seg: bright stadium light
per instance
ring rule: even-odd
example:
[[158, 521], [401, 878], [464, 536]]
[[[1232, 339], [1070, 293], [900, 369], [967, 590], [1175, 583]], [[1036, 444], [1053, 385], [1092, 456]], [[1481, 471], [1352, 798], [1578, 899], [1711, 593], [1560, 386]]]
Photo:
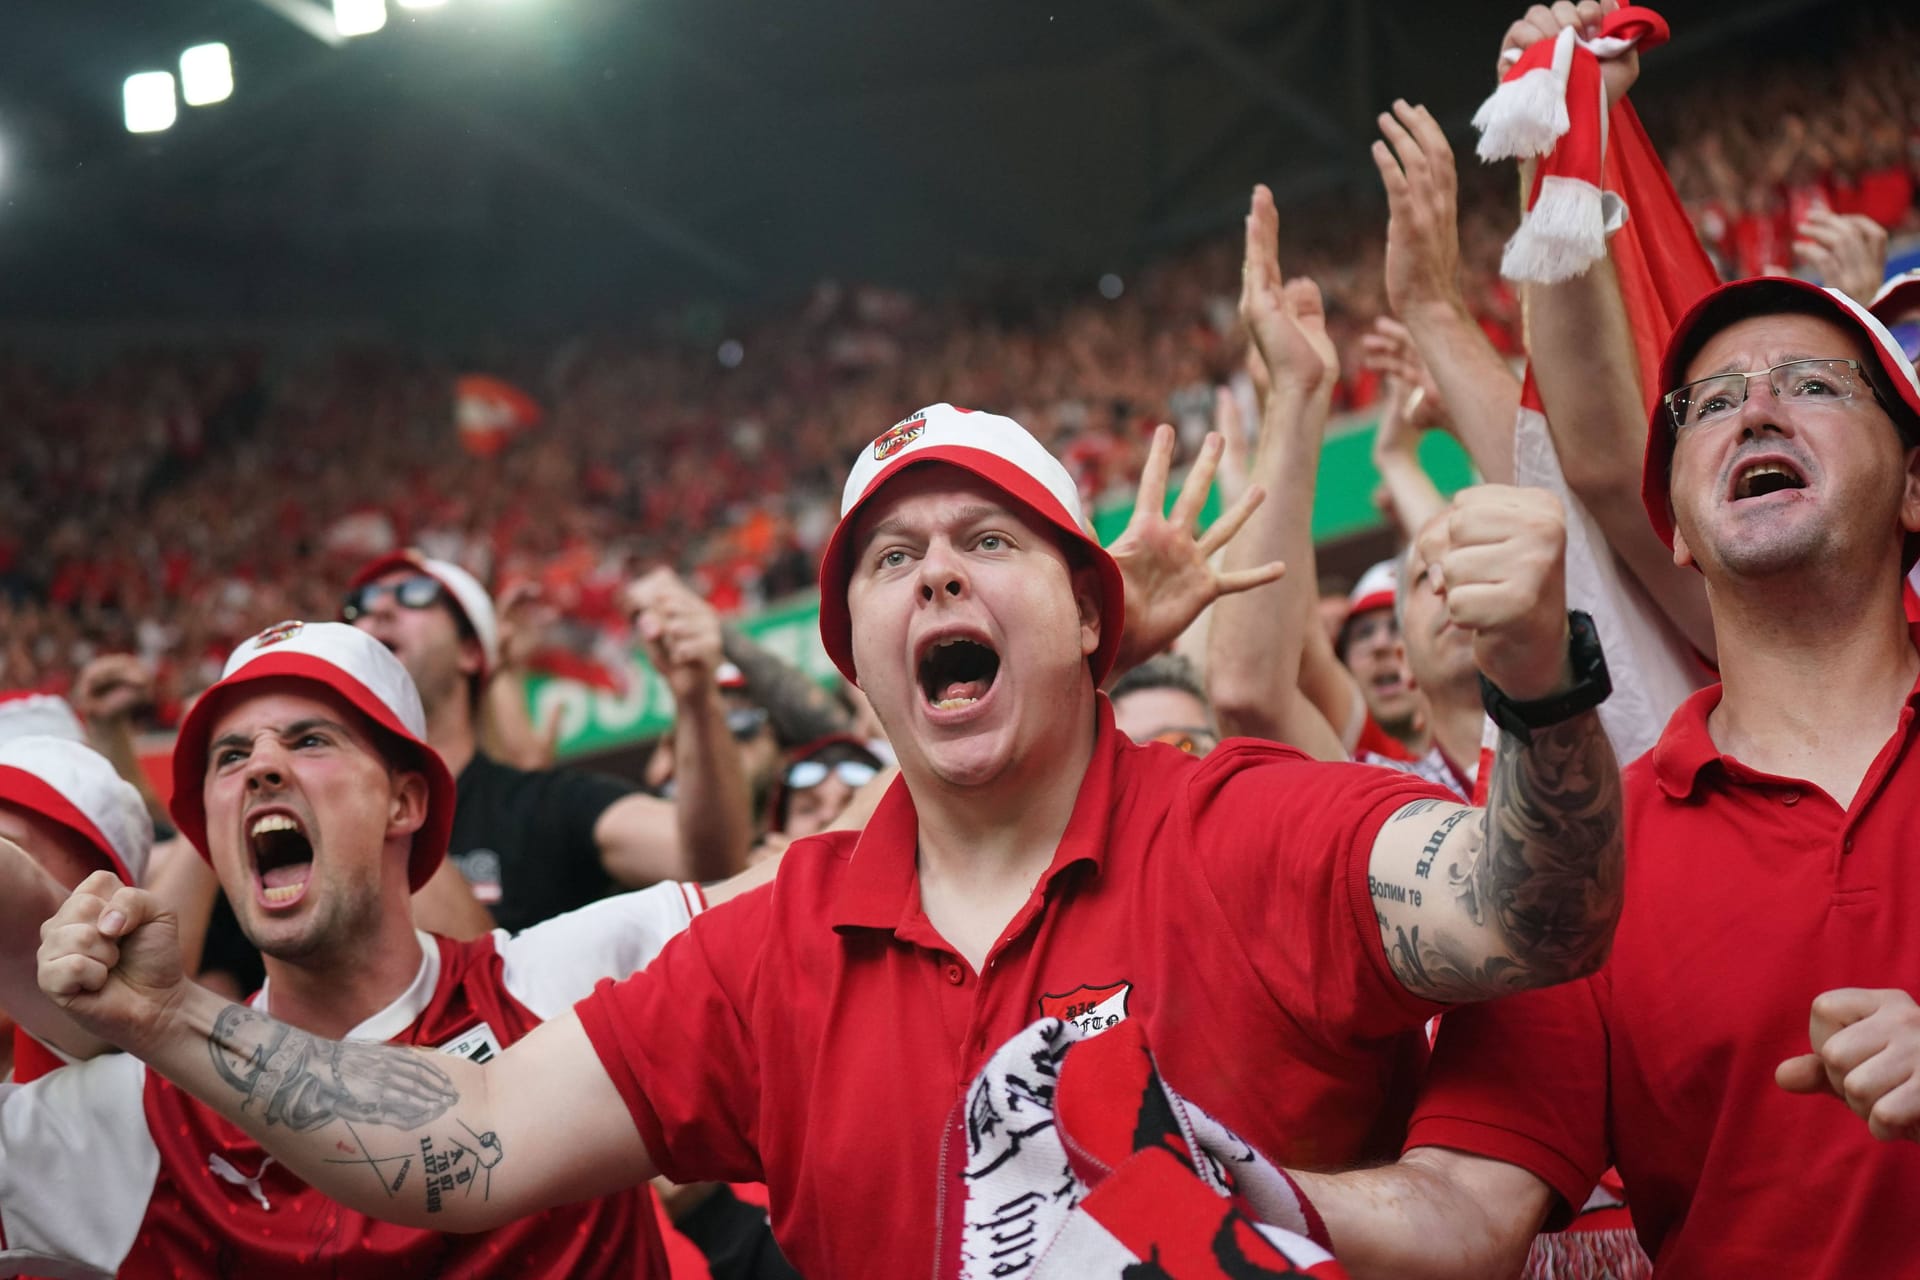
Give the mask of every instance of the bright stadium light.
[[445, 4], [447, 0], [397, 0], [402, 8], [417, 10], [431, 9], [441, 7]]
[[174, 124], [177, 114], [174, 76], [168, 71], [149, 71], [128, 76], [124, 84], [123, 96], [126, 129], [134, 133], [150, 133], [164, 131]]
[[180, 84], [182, 99], [190, 106], [206, 106], [226, 100], [233, 92], [232, 64], [228, 47], [223, 43], [217, 42], [190, 47], [182, 52], [180, 60]]
[[387, 18], [385, 0], [333, 0], [333, 7], [335, 26], [341, 36], [356, 36], [375, 32], [384, 27]]

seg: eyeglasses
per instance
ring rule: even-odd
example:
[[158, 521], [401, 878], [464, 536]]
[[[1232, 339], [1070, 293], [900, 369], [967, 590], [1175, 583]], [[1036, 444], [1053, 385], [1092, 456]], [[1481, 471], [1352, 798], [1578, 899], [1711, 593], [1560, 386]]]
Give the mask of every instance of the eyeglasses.
[[1784, 363], [1764, 370], [1727, 373], [1689, 383], [1662, 397], [1675, 432], [1720, 420], [1737, 412], [1747, 399], [1751, 379], [1765, 377], [1776, 400], [1811, 406], [1847, 402], [1874, 394], [1863, 378], [1860, 362], [1850, 359], [1803, 359]]
[[726, 713], [727, 728], [737, 741], [745, 741], [757, 736], [769, 721], [770, 713], [766, 708], [749, 706], [733, 708]]
[[431, 608], [442, 601], [447, 593], [443, 584], [433, 577], [425, 575], [414, 575], [392, 582], [369, 582], [349, 592], [344, 599], [341, 609], [341, 620], [351, 623], [371, 612], [383, 597], [390, 595], [399, 606], [415, 610]]
[[876, 767], [861, 761], [845, 760], [832, 765], [816, 760], [804, 760], [795, 763], [788, 769], [785, 780], [787, 787], [793, 790], [809, 790], [822, 784], [831, 773], [850, 789], [857, 789], [872, 780], [879, 773]]
[[1151, 741], [1171, 745], [1186, 753], [1204, 755], [1218, 745], [1218, 736], [1205, 729], [1168, 729], [1154, 735]]

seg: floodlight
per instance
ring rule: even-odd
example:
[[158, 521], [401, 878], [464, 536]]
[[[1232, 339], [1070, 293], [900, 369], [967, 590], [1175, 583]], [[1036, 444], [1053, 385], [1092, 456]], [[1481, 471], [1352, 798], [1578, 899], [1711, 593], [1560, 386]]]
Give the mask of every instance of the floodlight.
[[343, 36], [358, 36], [378, 31], [385, 25], [387, 17], [384, 0], [333, 0], [333, 11], [336, 30]]
[[431, 9], [441, 7], [445, 4], [447, 0], [397, 0], [402, 8], [416, 10]]
[[132, 133], [149, 133], [163, 131], [172, 126], [177, 116], [174, 76], [168, 71], [148, 71], [129, 76], [124, 83], [123, 96], [126, 128]]
[[226, 100], [233, 91], [232, 65], [228, 48], [224, 43], [215, 42], [191, 47], [183, 51], [180, 60], [180, 86], [182, 99], [190, 106], [210, 105]]

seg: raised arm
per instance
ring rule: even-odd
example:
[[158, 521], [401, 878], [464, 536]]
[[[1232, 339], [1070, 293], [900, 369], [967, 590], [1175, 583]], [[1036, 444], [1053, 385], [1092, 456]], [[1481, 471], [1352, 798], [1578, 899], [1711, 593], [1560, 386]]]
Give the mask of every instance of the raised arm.
[[[717, 613], [668, 570], [658, 570], [633, 585], [628, 598], [638, 611], [638, 631], [651, 661], [666, 679], [675, 697], [674, 745], [677, 791], [673, 804], [678, 858], [661, 857], [658, 840], [625, 842], [631, 797], [610, 806], [597, 828], [605, 859], [624, 884], [666, 879], [721, 880], [742, 868], [753, 839], [751, 800], [739, 754], [729, 729], [716, 675], [722, 658], [721, 629]], [[662, 803], [649, 798], [649, 810]]]
[[461, 1232], [486, 1230], [538, 1210], [631, 1186], [654, 1173], [646, 1149], [577, 1019], [571, 1013], [547, 1023], [483, 1066], [445, 1054], [391, 1045], [324, 1040], [197, 987], [181, 975], [173, 919], [149, 893], [126, 888], [104, 871], [83, 882], [50, 923], [39, 953], [39, 985], [77, 1022], [124, 1047], [256, 1138], [277, 1159], [333, 1199], [382, 1220], [425, 1229]]
[[[1530, 731], [1531, 741], [1501, 732], [1484, 810], [1421, 799], [1388, 818], [1371, 850], [1370, 873], [1375, 910], [1389, 964], [1408, 990], [1432, 1000], [1458, 1004], [1566, 981], [1593, 972], [1605, 959], [1623, 901], [1622, 799], [1617, 764], [1596, 712], [1588, 709]], [[1430, 526], [1416, 546], [1408, 592], [1439, 592], [1447, 625], [1472, 632], [1475, 663], [1484, 677], [1514, 702], [1535, 703], [1574, 688], [1564, 581], [1565, 518], [1557, 498], [1543, 490], [1486, 486], [1457, 494], [1449, 517]]]
[[66, 890], [19, 846], [0, 837], [0, 1006], [13, 1020], [44, 1043], [55, 1046], [72, 1057], [90, 1057], [113, 1047], [81, 1029], [41, 992], [36, 980], [36, 957], [42, 923], [54, 915], [66, 897]]
[[1398, 101], [1377, 119], [1385, 140], [1373, 143], [1373, 156], [1389, 201], [1385, 280], [1389, 302], [1427, 366], [1457, 436], [1484, 480], [1510, 484], [1514, 476], [1514, 426], [1521, 395], [1521, 384], [1470, 313], [1460, 286], [1456, 167], [1446, 136], [1426, 108]]
[[1337, 365], [1318, 288], [1309, 280], [1283, 280], [1279, 262], [1278, 214], [1268, 189], [1256, 186], [1247, 222], [1241, 315], [1267, 380], [1259, 431], [1249, 469], [1251, 483], [1272, 495], [1224, 558], [1229, 569], [1275, 559], [1289, 565], [1285, 578], [1217, 604], [1210, 627], [1207, 666], [1208, 690], [1225, 733], [1285, 741], [1325, 756], [1324, 725], [1345, 726], [1360, 698], [1358, 686], [1325, 646], [1333, 684], [1326, 698], [1301, 697], [1306, 652], [1319, 626], [1311, 611], [1318, 595], [1311, 527], [1318, 462]]
[[[1635, 339], [1610, 255], [1579, 276], [1558, 285], [1525, 285], [1526, 346], [1561, 472], [1570, 490], [1598, 523], [1611, 547], [1691, 645], [1710, 656], [1714, 651], [1714, 637], [1703, 584], [1697, 572], [1679, 568], [1646, 519], [1640, 495], [1648, 416]], [[1552, 39], [1566, 20], [1537, 5], [1507, 33], [1503, 48], [1524, 48], [1537, 39]], [[1610, 104], [1626, 93], [1638, 73], [1637, 53], [1606, 61], [1603, 71]]]

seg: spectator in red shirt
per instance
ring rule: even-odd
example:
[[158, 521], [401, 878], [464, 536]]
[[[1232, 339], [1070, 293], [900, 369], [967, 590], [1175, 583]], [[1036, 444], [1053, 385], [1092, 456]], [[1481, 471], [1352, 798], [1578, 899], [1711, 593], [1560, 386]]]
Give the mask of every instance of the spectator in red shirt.
[[[1012, 420], [939, 404], [896, 425], [860, 452], [821, 571], [827, 651], [870, 696], [900, 760], [901, 779], [864, 831], [797, 842], [771, 885], [706, 916], [642, 978], [606, 988], [486, 1068], [365, 1045], [320, 1085], [306, 1065], [339, 1062], [340, 1046], [266, 1020], [234, 1026], [230, 1007], [180, 979], [166, 930], [138, 889], [69, 901], [42, 956], [46, 988], [81, 1022], [125, 1041], [259, 1139], [303, 1177], [349, 1204], [418, 1225], [468, 1230], [663, 1172], [674, 1179], [765, 1177], [782, 1246], [803, 1274], [894, 1277], [949, 1262], [990, 1225], [958, 1218], [967, 1129], [962, 1089], [994, 1049], [1042, 1013], [1091, 1033], [1131, 1015], [1144, 1019], [1167, 1079], [1256, 1144], [1328, 1163], [1364, 1158], [1397, 1131], [1397, 1099], [1420, 1055], [1424, 1022], [1443, 1007], [1583, 975], [1605, 955], [1619, 892], [1617, 774], [1593, 706], [1603, 694], [1584, 626], [1566, 615], [1555, 531], [1493, 499], [1463, 503], [1440, 571], [1455, 624], [1470, 628], [1504, 736], [1488, 810], [1454, 804], [1444, 791], [1389, 771], [1315, 762], [1269, 743], [1229, 743], [1202, 760], [1166, 747], [1122, 744], [1099, 688], [1123, 651], [1121, 569], [1085, 532], [1067, 472]], [[1136, 567], [1133, 644], [1157, 650], [1223, 587], [1210, 570], [1145, 577], [1133, 546], [1192, 526], [1166, 527], [1151, 484], [1121, 550]], [[378, 1158], [459, 1148], [485, 1157], [487, 1193], [447, 1195], [439, 1181], [400, 1190], [334, 1158], [350, 1131]], [[222, 1076], [220, 1060], [285, 1064], [273, 1087], [308, 1101], [298, 1133]], [[1161, 561], [1203, 566], [1215, 532]], [[1221, 523], [1245, 520], [1246, 498]]]
[[1721, 682], [1686, 701], [1655, 748], [1626, 771], [1630, 874], [1627, 905], [1609, 963], [1589, 980], [1448, 1016], [1402, 1164], [1376, 1173], [1307, 1181], [1354, 1275], [1485, 1275], [1516, 1266], [1536, 1229], [1576, 1211], [1608, 1162], [1616, 1162], [1656, 1276], [1730, 1275], [1758, 1271], [1838, 1279], [1908, 1270], [1910, 1243], [1888, 1224], [1903, 1220], [1920, 1188], [1920, 1018], [1908, 990], [1914, 970], [1912, 828], [1920, 818], [1920, 636], [1902, 614], [1902, 578], [1920, 550], [1920, 383], [1885, 329], [1846, 296], [1789, 279], [1757, 279], [1711, 293], [1675, 329], [1660, 376], [1665, 395], [1650, 424], [1644, 487], [1649, 518], [1676, 558], [1704, 575], [1718, 635]]

